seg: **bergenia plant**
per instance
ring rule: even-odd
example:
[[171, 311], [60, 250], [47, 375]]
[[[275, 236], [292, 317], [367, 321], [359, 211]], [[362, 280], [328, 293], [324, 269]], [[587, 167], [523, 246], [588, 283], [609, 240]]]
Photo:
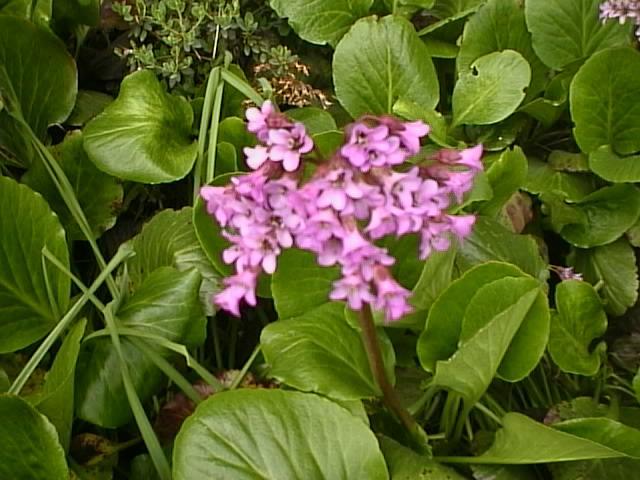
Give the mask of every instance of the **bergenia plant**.
[[420, 258], [424, 260], [433, 252], [449, 250], [453, 241], [464, 239], [471, 231], [476, 216], [450, 213], [472, 187], [474, 177], [482, 168], [482, 145], [463, 150], [442, 150], [434, 154], [421, 155], [421, 140], [429, 134], [429, 126], [420, 121], [404, 122], [390, 116], [365, 116], [346, 127], [344, 143], [330, 159], [322, 158], [302, 123], [293, 122], [267, 101], [260, 107], [247, 109], [248, 130], [256, 135], [259, 145], [244, 149], [250, 173], [232, 178], [228, 186], [204, 186], [201, 191], [209, 213], [222, 229], [222, 234], [232, 245], [223, 252], [224, 263], [235, 265], [236, 274], [224, 280], [225, 288], [215, 296], [215, 304], [238, 316], [242, 300], [255, 307], [257, 280], [262, 272], [272, 275], [277, 267], [277, 258], [284, 249], [297, 248], [313, 252], [321, 266], [340, 266], [341, 278], [334, 283], [330, 296], [332, 300], [345, 301], [352, 310], [359, 311], [368, 306], [383, 311], [387, 322], [398, 320], [411, 311], [410, 293], [393, 278], [390, 268], [396, 261], [389, 251], [375, 243], [386, 236], [420, 235]]

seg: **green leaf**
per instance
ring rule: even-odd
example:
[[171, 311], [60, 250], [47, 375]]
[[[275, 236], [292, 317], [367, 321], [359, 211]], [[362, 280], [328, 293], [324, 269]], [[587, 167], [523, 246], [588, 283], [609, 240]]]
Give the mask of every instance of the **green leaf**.
[[[358, 331], [350, 327], [344, 317], [344, 304], [336, 302], [332, 302], [309, 311], [298, 317], [272, 323], [263, 329], [261, 336], [261, 348], [267, 362], [270, 366], [269, 375], [298, 390], [316, 392], [341, 400], [354, 400], [379, 396], [381, 392], [372, 375], [367, 356]], [[393, 379], [393, 369], [395, 362], [393, 347], [384, 334], [380, 332], [381, 347], [390, 378]]]
[[590, 283], [595, 284], [602, 282], [601, 292], [605, 300], [605, 309], [613, 315], [618, 316], [623, 315], [637, 300], [639, 287], [637, 266], [634, 251], [626, 239], [622, 238], [611, 244], [586, 250], [580, 249], [574, 249], [568, 259], [569, 263]]
[[0, 395], [0, 443], [2, 447], [0, 451], [0, 478], [15, 480], [68, 480], [69, 476], [64, 451], [58, 441], [58, 436], [54, 427], [44, 416], [38, 412], [25, 401], [16, 396]]
[[344, 108], [355, 118], [365, 114], [378, 114], [391, 113], [395, 102], [401, 97], [424, 108], [435, 108], [439, 100], [439, 90], [438, 81], [434, 67], [426, 48], [417, 35], [411, 23], [400, 17], [388, 16], [381, 19], [370, 17], [358, 21], [342, 39], [336, 48], [333, 60], [333, 73], [336, 95]]
[[475, 125], [484, 125], [497, 123], [511, 115], [518, 107], [525, 97], [525, 91], [531, 81], [531, 69], [525, 58], [514, 50], [503, 50], [505, 51], [491, 53], [478, 58], [466, 69], [459, 72], [460, 76], [455, 86], [452, 98], [454, 125], [470, 124]]
[[578, 201], [595, 191], [596, 187], [593, 176], [577, 173], [571, 173], [555, 170], [548, 163], [535, 159], [529, 159], [528, 168], [528, 176], [523, 189], [531, 194], [553, 193], [557, 194], [570, 201]]
[[497, 215], [510, 198], [515, 193], [523, 186], [526, 181], [528, 168], [527, 159], [520, 147], [516, 146], [511, 150], [506, 150], [487, 168], [487, 176], [493, 192], [493, 197], [481, 206], [479, 212], [484, 215], [491, 216]]
[[522, 1], [514, 0], [489, 0], [469, 20], [465, 26], [456, 63], [458, 72], [468, 72], [473, 62], [484, 55], [509, 49], [520, 53], [530, 66], [532, 75], [530, 87], [527, 92], [527, 96], [531, 98], [543, 90], [547, 81], [547, 68], [536, 55], [532, 47], [531, 36], [527, 29]]
[[305, 107], [303, 108], [298, 108], [286, 111], [286, 115], [291, 119], [298, 122], [302, 122], [305, 126], [308, 134], [313, 135], [337, 130], [338, 128], [335, 121], [329, 112], [315, 107]]
[[622, 157], [614, 153], [609, 145], [605, 145], [592, 152], [589, 156], [589, 166], [592, 171], [605, 180], [612, 182], [627, 182], [631, 183], [636, 182], [640, 182], [640, 155]]
[[[5, 96], [7, 91], [13, 91], [23, 118], [40, 139], [44, 139], [49, 125], [63, 122], [69, 115], [73, 108], [77, 91], [77, 75], [75, 62], [63, 43], [50, 32], [18, 17], [0, 15], [0, 66], [6, 70], [9, 85], [5, 84], [0, 74], [0, 98]], [[0, 111], [0, 144], [13, 153], [21, 166], [28, 166], [30, 162], [30, 146], [7, 113]]]
[[436, 462], [431, 458], [420, 455], [390, 438], [383, 436], [380, 441], [381, 448], [388, 466], [391, 480], [464, 480], [465, 478], [452, 469]]
[[479, 289], [483, 286], [494, 281], [507, 277], [521, 277], [525, 274], [513, 265], [507, 263], [493, 262], [488, 262], [468, 270], [461, 278], [454, 281], [437, 299], [430, 310], [425, 329], [420, 336], [417, 345], [417, 352], [420, 363], [424, 369], [431, 372], [435, 371], [436, 362], [451, 357], [456, 351], [461, 332], [463, 319], [468, 304]]
[[[52, 148], [52, 153], [69, 180], [80, 205], [96, 238], [115, 224], [118, 212], [121, 208], [123, 199], [123, 189], [116, 179], [98, 170], [88, 158], [84, 150], [82, 133], [78, 132], [70, 134], [65, 138], [64, 142]], [[33, 163], [29, 170], [22, 178], [22, 182], [26, 184], [44, 196], [51, 207], [58, 215], [70, 239], [77, 240], [85, 239], [83, 234], [74, 218], [68, 209], [57, 188], [53, 182], [42, 161], [38, 161]]]
[[537, 480], [538, 477], [535, 471], [532, 467], [508, 465], [471, 465], [475, 480]]
[[100, 14], [101, 0], [53, 0], [53, 12], [55, 20], [64, 24], [72, 26], [81, 25], [98, 26], [100, 19]]
[[575, 203], [569, 203], [550, 195], [541, 197], [551, 210], [553, 228], [566, 240], [576, 247], [586, 248], [608, 244], [616, 240], [635, 224], [640, 214], [640, 191], [634, 186], [627, 184], [619, 184], [606, 187], [588, 195]]
[[487, 1], [485, 0], [437, 0], [433, 10], [435, 15], [440, 18], [453, 17], [466, 12], [472, 11]]
[[450, 146], [447, 140], [447, 122], [441, 114], [433, 109], [424, 108], [413, 102], [408, 101], [401, 97], [393, 106], [393, 114], [409, 120], [421, 120], [425, 122], [430, 126], [429, 139], [438, 145], [446, 147]]
[[72, 427], [74, 416], [74, 396], [76, 363], [80, 349], [80, 345], [86, 326], [86, 320], [83, 319], [72, 327], [57, 354], [50, 370], [46, 375], [43, 389], [35, 405], [40, 412], [47, 416], [57, 430], [60, 443], [67, 452], [70, 443]]
[[200, 273], [202, 280], [200, 291], [201, 303], [208, 313], [212, 315], [211, 296], [219, 290], [219, 275], [214, 269], [201, 247], [196, 235], [192, 219], [193, 215], [191, 207], [186, 207], [178, 211], [167, 209], [156, 214], [131, 241], [135, 255], [127, 261], [127, 271], [130, 283], [130, 287], [133, 291], [137, 290], [147, 277], [159, 267], [168, 266], [173, 267], [180, 271], [186, 271], [194, 268]]
[[554, 314], [548, 348], [555, 363], [565, 372], [583, 375], [593, 376], [599, 371], [601, 360], [606, 349], [606, 343], [602, 340], [593, 349], [591, 346], [595, 339], [603, 336], [607, 328], [607, 318], [597, 293], [591, 285], [585, 282], [577, 280], [563, 281], [558, 286], [555, 293], [557, 314]]
[[328, 43], [335, 46], [356, 20], [367, 15], [369, 8], [373, 5], [373, 0], [351, 0], [347, 2], [340, 0], [271, 0], [270, 5], [275, 10], [279, 17], [287, 17], [290, 24], [300, 38], [311, 43], [322, 45]]
[[474, 266], [491, 260], [504, 261], [518, 266], [521, 270], [542, 282], [546, 282], [549, 275], [547, 262], [542, 258], [538, 245], [534, 238], [528, 235], [520, 235], [512, 233], [495, 220], [484, 217], [478, 217], [470, 236], [466, 238], [459, 249], [456, 264], [461, 270], [466, 270]]
[[[430, 308], [439, 296], [449, 285], [453, 279], [454, 262], [456, 257], [457, 252], [457, 248], [451, 248], [443, 252], [434, 252], [429, 256], [425, 262], [419, 278], [412, 290], [411, 303], [416, 308], [425, 310]], [[395, 258], [402, 258], [399, 255]]]
[[70, 281], [66, 275], [50, 265], [44, 275], [41, 250], [45, 247], [69, 269], [69, 257], [64, 230], [44, 199], [27, 187], [19, 184], [7, 177], [0, 177], [0, 204], [6, 206], [0, 210], [0, 354], [22, 349], [43, 337], [56, 325], [68, 304], [70, 292]]
[[[461, 332], [461, 344], [456, 353], [446, 361], [437, 361], [433, 384], [456, 392], [464, 396], [469, 405], [475, 404], [485, 392], [492, 381], [503, 361], [513, 339], [541, 293], [539, 283], [530, 278], [511, 278], [507, 277], [493, 282], [479, 289], [472, 299], [466, 311]], [[513, 372], [531, 371], [537, 361], [532, 365], [510, 365], [505, 362], [506, 368], [513, 367]], [[509, 293], [518, 291], [517, 298], [510, 298]], [[538, 358], [544, 351], [544, 343]]]
[[526, 22], [533, 39], [533, 48], [544, 63], [551, 68], [558, 70], [574, 62], [586, 59], [595, 53], [605, 48], [629, 44], [630, 40], [631, 22], [627, 25], [619, 25], [618, 21], [602, 22], [599, 17], [599, 10], [600, 0], [573, 0], [569, 2], [565, 0], [526, 0], [525, 5]]
[[591, 460], [553, 464], [549, 465], [554, 480], [599, 480], [603, 479], [610, 480], [626, 480], [635, 477], [640, 467], [640, 460], [636, 460], [627, 458], [620, 458], [618, 459]]
[[[175, 342], [181, 342], [187, 345], [198, 345], [204, 341], [206, 322], [199, 300], [200, 274], [194, 269], [182, 273], [171, 267], [160, 267], [150, 274], [139, 288], [118, 311], [119, 326], [135, 329], [142, 333], [151, 333]], [[132, 416], [122, 380], [120, 363], [116, 349], [109, 338], [95, 337], [84, 342], [78, 363], [77, 390], [77, 414], [80, 418], [105, 428], [117, 428], [129, 422]], [[139, 399], [144, 403], [161, 388], [163, 376], [152, 361], [123, 336], [121, 340], [123, 353]], [[166, 354], [166, 350], [158, 350], [159, 354]]]
[[337, 268], [329, 268], [318, 266], [314, 254], [301, 250], [291, 249], [283, 252], [278, 260], [278, 267], [273, 276], [272, 289], [276, 310], [281, 320], [302, 315], [311, 310], [328, 302], [333, 282], [339, 279], [340, 275]]
[[384, 480], [388, 478], [386, 466], [374, 435], [364, 423], [346, 410], [326, 399], [314, 395], [280, 390], [246, 390], [229, 391], [217, 394], [204, 401], [184, 424], [175, 442], [173, 458], [173, 471], [175, 480], [189, 480], [201, 478], [231, 478], [235, 480], [264, 479], [317, 479], [348, 480], [353, 479]]
[[197, 144], [192, 141], [191, 130], [193, 119], [192, 110], [186, 99], [167, 94], [153, 72], [149, 70], [142, 70], [127, 76], [122, 82], [118, 98], [105, 108], [103, 112], [88, 123], [84, 130], [84, 145], [88, 155], [98, 168], [109, 174], [128, 180], [146, 183], [163, 183], [176, 181], [187, 175], [193, 166], [197, 152]]
[[0, 4], [0, 14], [21, 17], [34, 23], [48, 28], [52, 15], [52, 0], [3, 0]]
[[571, 115], [575, 124], [574, 133], [576, 141], [583, 152], [590, 153], [605, 145], [610, 145], [615, 152], [622, 155], [632, 154], [640, 150], [640, 53], [630, 48], [617, 48], [603, 51], [592, 56], [582, 67], [573, 79], [570, 90]]
[[245, 156], [243, 150], [244, 147], [251, 147], [255, 145], [257, 141], [255, 136], [246, 130], [246, 124], [241, 118], [235, 117], [229, 117], [220, 122], [219, 131], [218, 142], [227, 142], [233, 145], [236, 150], [237, 163], [243, 167], [245, 163], [244, 160]]
[[66, 125], [81, 127], [85, 125], [90, 120], [103, 111], [106, 106], [113, 102], [113, 98], [109, 95], [100, 92], [88, 90], [79, 90], [78, 92], [73, 110], [65, 122]]
[[618, 458], [625, 457], [640, 458], [640, 431], [634, 429], [607, 418], [590, 418], [570, 420], [556, 424], [551, 428], [518, 413], [507, 413], [502, 420], [503, 428], [497, 432], [493, 446], [482, 455], [477, 457], [448, 457], [446, 461], [456, 463], [501, 464], [533, 464], [595, 459]]

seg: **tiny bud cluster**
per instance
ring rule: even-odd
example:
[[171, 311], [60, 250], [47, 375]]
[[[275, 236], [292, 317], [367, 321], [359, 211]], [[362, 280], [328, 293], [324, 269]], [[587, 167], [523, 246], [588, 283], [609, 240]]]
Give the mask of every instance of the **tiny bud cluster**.
[[294, 247], [313, 252], [321, 266], [339, 266], [342, 276], [334, 284], [329, 298], [346, 302], [352, 310], [361, 310], [366, 303], [383, 312], [388, 321], [397, 320], [412, 310], [409, 301], [410, 293], [393, 278], [390, 269], [396, 259], [374, 242], [384, 237], [417, 234], [420, 238], [420, 258], [425, 259], [433, 252], [448, 250], [455, 238], [462, 240], [470, 233], [475, 220], [474, 215], [453, 215], [448, 212], [472, 188], [474, 177], [482, 168], [482, 147], [478, 146], [464, 150], [444, 150], [409, 168], [399, 167], [420, 152], [420, 140], [429, 133], [429, 127], [421, 122], [402, 122], [390, 116], [377, 117], [366, 116], [347, 127], [345, 143], [332, 158], [319, 164], [310, 176], [303, 176], [302, 158], [313, 151], [313, 141], [302, 124], [292, 122], [268, 101], [259, 108], [247, 109], [248, 130], [256, 135], [261, 144], [245, 150], [250, 173], [232, 178], [230, 185], [222, 187], [205, 186], [200, 190], [208, 212], [222, 228], [222, 235], [232, 245], [223, 252], [224, 263], [235, 265], [236, 274], [224, 280], [225, 289], [215, 296], [215, 304], [239, 316], [241, 301], [255, 306], [257, 281], [260, 272], [273, 273], [276, 269], [278, 256], [285, 249]]

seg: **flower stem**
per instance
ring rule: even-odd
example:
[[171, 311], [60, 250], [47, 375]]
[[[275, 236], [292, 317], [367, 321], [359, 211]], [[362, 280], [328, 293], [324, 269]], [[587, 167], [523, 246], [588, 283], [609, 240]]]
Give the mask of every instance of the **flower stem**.
[[429, 452], [428, 442], [428, 438], [425, 432], [411, 415], [402, 405], [398, 395], [394, 388], [391, 384], [386, 373], [374, 322], [370, 306], [366, 303], [358, 313], [359, 322], [361, 329], [361, 336], [367, 355], [372, 374], [382, 393], [384, 404], [400, 422], [405, 428], [414, 442], [416, 447], [424, 453]]

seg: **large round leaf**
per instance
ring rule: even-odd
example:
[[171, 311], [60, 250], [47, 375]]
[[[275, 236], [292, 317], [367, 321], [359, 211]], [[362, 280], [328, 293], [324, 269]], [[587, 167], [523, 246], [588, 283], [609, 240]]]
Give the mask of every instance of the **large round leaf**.
[[605, 309], [613, 315], [618, 316], [622, 315], [637, 302], [639, 285], [638, 276], [638, 270], [634, 249], [624, 237], [608, 245], [588, 249], [574, 249], [568, 259], [570, 264], [583, 275], [586, 280], [592, 284], [602, 283], [601, 293], [605, 300]]
[[536, 52], [545, 64], [554, 69], [560, 69], [573, 62], [586, 59], [597, 51], [614, 46], [629, 44], [630, 39], [631, 21], [626, 25], [620, 25], [616, 20], [604, 23], [599, 19], [599, 6], [602, 0], [526, 0], [525, 5], [526, 21], [533, 38], [533, 46]]
[[200, 404], [195, 413], [184, 424], [175, 442], [173, 471], [175, 480], [188, 480], [210, 478], [228, 478], [236, 480], [270, 479], [287, 480], [303, 479], [308, 480], [349, 480], [353, 479], [384, 480], [388, 478], [386, 466], [375, 436], [361, 420], [331, 401], [314, 395], [276, 390], [236, 390], [217, 394]]
[[393, 15], [380, 19], [369, 17], [358, 21], [342, 39], [336, 48], [333, 60], [333, 74], [336, 94], [341, 104], [354, 118], [364, 114], [377, 114], [392, 113], [393, 104], [402, 96], [405, 100], [414, 102], [426, 108], [435, 108], [439, 99], [439, 88], [435, 70], [427, 49], [416, 33], [412, 25], [405, 19]]
[[192, 219], [193, 215], [191, 206], [178, 211], [172, 210], [164, 210], [156, 214], [149, 222], [145, 224], [140, 233], [132, 239], [132, 247], [137, 254], [127, 261], [127, 270], [131, 287], [135, 291], [153, 271], [162, 266], [173, 266], [181, 272], [195, 267], [201, 275], [203, 280], [200, 290], [200, 295], [203, 305], [208, 313], [212, 314], [211, 297], [218, 289], [219, 275], [203, 251], [196, 235]]
[[366, 15], [374, 0], [354, 0], [350, 1], [338, 0], [271, 0], [271, 6], [280, 17], [288, 17], [288, 21], [299, 36], [303, 39], [316, 44], [322, 44], [329, 43], [334, 46], [356, 20]]
[[[468, 333], [462, 336], [459, 348], [448, 360], [437, 362], [433, 384], [456, 392], [465, 397], [469, 405], [474, 405], [482, 396], [491, 383], [503, 361], [515, 336], [530, 313], [541, 293], [540, 284], [532, 278], [520, 278], [506, 277], [488, 284], [478, 290], [470, 302], [463, 321], [463, 325], [472, 323], [475, 328], [469, 328]], [[528, 365], [514, 365], [518, 373], [527, 370]], [[519, 295], [506, 295], [504, 303], [500, 301], [506, 292], [518, 291]], [[471, 313], [482, 313], [476, 325], [475, 318], [471, 317]], [[527, 361], [531, 358], [527, 352]], [[497, 304], [500, 308], [493, 308]]]
[[[0, 353], [14, 351], [25, 347], [41, 338], [53, 328], [67, 307], [70, 293], [70, 282], [68, 277], [50, 264], [45, 278], [42, 261], [42, 249], [45, 247], [69, 269], [69, 257], [64, 232], [58, 219], [41, 196], [25, 186], [19, 184], [7, 177], [0, 177], [0, 205], [4, 206], [0, 211]], [[51, 290], [51, 299], [48, 292], [48, 285]], [[56, 302], [52, 307], [51, 301]]]
[[640, 53], [630, 48], [617, 48], [603, 51], [592, 56], [580, 69], [572, 82], [570, 91], [571, 113], [575, 125], [574, 134], [577, 142], [583, 152], [590, 153], [605, 145], [610, 145], [615, 152], [623, 155], [635, 153], [640, 149]]
[[587, 196], [575, 203], [570, 204], [553, 195], [543, 195], [543, 199], [550, 209], [552, 225], [565, 240], [578, 247], [586, 248], [608, 244], [616, 240], [635, 224], [640, 215], [640, 190], [631, 184], [618, 184], [609, 187], [605, 187]]
[[592, 341], [604, 334], [607, 328], [607, 318], [600, 299], [595, 289], [587, 282], [576, 280], [562, 282], [557, 288], [555, 294], [557, 312], [554, 316], [549, 343], [549, 352], [557, 365], [566, 372], [584, 375], [595, 375], [599, 370], [602, 356], [606, 349], [606, 344], [603, 340], [591, 349]]
[[[317, 392], [341, 400], [352, 400], [379, 396], [381, 392], [371, 372], [367, 355], [358, 332], [349, 326], [344, 316], [344, 307], [342, 303], [332, 302], [307, 312], [299, 317], [272, 323], [263, 329], [261, 337], [262, 350], [267, 361], [270, 365], [270, 375], [288, 385], [300, 390]], [[383, 357], [390, 377], [392, 377], [395, 360], [393, 347], [382, 331], [380, 337]]]
[[519, 53], [529, 62], [532, 72], [531, 85], [527, 92], [529, 99], [543, 90], [547, 81], [547, 68], [537, 56], [532, 47], [531, 36], [527, 29], [522, 1], [514, 0], [490, 0], [466, 23], [461, 41], [460, 50], [456, 60], [458, 71], [465, 72], [469, 70], [471, 65], [476, 59], [493, 52], [509, 49]]
[[506, 118], [514, 112], [525, 97], [525, 90], [531, 82], [531, 69], [527, 61], [518, 52], [511, 50], [505, 50], [501, 52], [494, 52], [476, 59], [465, 71], [461, 71], [453, 93], [453, 104], [454, 124], [459, 125], [463, 124], [482, 125], [496, 123]]
[[[150, 274], [139, 288], [117, 312], [119, 325], [188, 345], [198, 345], [204, 341], [206, 321], [199, 300], [200, 274], [194, 269], [182, 273], [171, 267], [160, 267]], [[80, 418], [106, 428], [117, 428], [127, 423], [132, 417], [121, 374], [120, 359], [109, 337], [96, 337], [85, 342], [78, 361], [77, 392], [77, 413]], [[121, 342], [124, 357], [138, 395], [144, 403], [162, 387], [162, 374], [152, 361], [127, 338], [122, 336]], [[168, 350], [158, 350], [159, 354], [166, 355]]]
[[118, 98], [106, 107], [104, 111], [86, 125], [84, 132], [84, 145], [90, 159], [102, 170], [112, 175], [128, 180], [146, 183], [158, 183], [171, 182], [184, 177], [191, 170], [197, 154], [197, 144], [191, 139], [191, 129], [193, 121], [193, 112], [186, 99], [167, 94], [153, 72], [145, 70], [131, 74], [123, 80]]
[[613, 152], [610, 146], [605, 145], [592, 152], [589, 156], [589, 166], [592, 171], [605, 180], [612, 182], [627, 182], [632, 183], [640, 181], [640, 156], [636, 155], [625, 157], [621, 157]]
[[[117, 213], [122, 206], [123, 192], [122, 187], [116, 179], [99, 170], [95, 166], [88, 158], [83, 148], [82, 133], [71, 133], [63, 143], [53, 147], [52, 152], [71, 184], [77, 199], [96, 238], [115, 224]], [[69, 237], [76, 240], [84, 239], [84, 235], [68, 209], [66, 205], [43, 163], [39, 161], [34, 163], [29, 170], [22, 178], [22, 182], [28, 185], [43, 195], [52, 208], [60, 217]]]
[[[514, 335], [500, 363], [497, 373], [502, 379], [512, 382], [520, 381], [527, 376], [538, 363], [544, 352], [549, 337], [550, 321], [550, 314], [546, 296], [540, 289], [537, 296], [522, 320], [520, 326]], [[476, 292], [465, 311], [459, 342], [463, 344], [476, 335], [503, 311], [516, 303], [520, 298], [525, 296], [531, 289], [539, 286], [535, 280], [527, 276], [522, 276], [526, 281], [498, 281], [491, 283], [492, 287], [487, 286]]]
[[69, 476], [64, 451], [58, 440], [57, 432], [52, 424], [25, 401], [16, 396], [0, 395], [0, 452], [0, 478], [10, 480], [68, 480]]
[[[50, 32], [18, 17], [0, 15], [0, 67], [6, 69], [7, 77], [0, 75], [0, 98], [9, 90], [14, 92], [23, 117], [36, 135], [40, 138], [44, 138], [49, 125], [62, 122], [67, 118], [73, 108], [77, 91], [77, 75], [75, 62], [61, 41]], [[21, 164], [26, 166], [29, 162], [29, 151], [13, 120], [4, 112], [0, 112], [0, 143], [10, 150]], [[10, 85], [6, 85], [3, 80], [9, 81]]]
[[521, 277], [525, 274], [517, 267], [509, 263], [493, 262], [487, 262], [468, 271], [463, 276], [452, 283], [438, 298], [430, 309], [425, 329], [420, 336], [417, 345], [417, 351], [420, 363], [428, 371], [434, 372], [437, 361], [449, 358], [456, 350], [460, 336], [464, 314], [469, 303], [477, 291], [487, 283], [507, 277]]

